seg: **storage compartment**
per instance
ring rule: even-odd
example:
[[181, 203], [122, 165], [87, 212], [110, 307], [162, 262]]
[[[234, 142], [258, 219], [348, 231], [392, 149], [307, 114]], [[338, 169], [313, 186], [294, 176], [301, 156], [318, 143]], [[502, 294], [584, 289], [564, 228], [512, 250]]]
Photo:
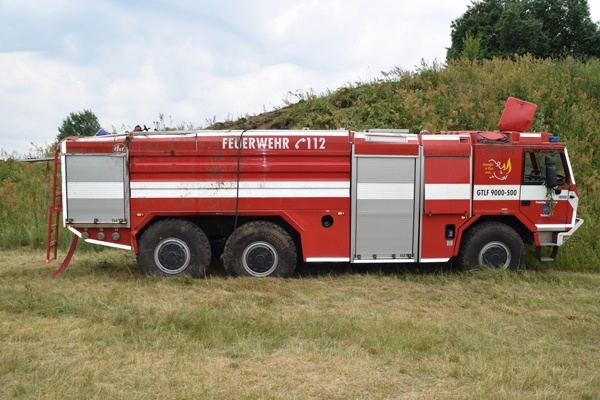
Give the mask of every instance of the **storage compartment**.
[[66, 154], [63, 159], [63, 216], [66, 225], [105, 226], [129, 227], [129, 192], [128, 187], [126, 155], [122, 154], [99, 155], [79, 154]]

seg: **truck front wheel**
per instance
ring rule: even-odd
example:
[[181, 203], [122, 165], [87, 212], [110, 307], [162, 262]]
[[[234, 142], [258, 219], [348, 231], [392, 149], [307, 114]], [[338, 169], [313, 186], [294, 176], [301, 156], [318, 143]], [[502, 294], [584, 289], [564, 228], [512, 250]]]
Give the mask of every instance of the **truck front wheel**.
[[497, 222], [486, 222], [471, 228], [464, 236], [458, 256], [457, 262], [460, 269], [464, 271], [477, 267], [489, 266], [502, 269], [515, 270], [522, 268], [525, 256], [525, 247], [522, 239], [516, 231], [511, 227], [505, 224]]
[[296, 247], [291, 237], [284, 229], [277, 225], [266, 221], [254, 221], [241, 226], [234, 231], [227, 241], [224, 250], [224, 266], [227, 273], [231, 276], [273, 277], [288, 278], [293, 274], [296, 266]]
[[138, 265], [141, 272], [146, 275], [158, 275], [170, 277], [185, 275], [190, 275], [194, 277], [203, 277], [211, 260], [211, 250], [209, 241], [203, 231], [196, 225], [189, 221], [181, 219], [165, 219], [155, 223], [144, 232], [139, 242], [139, 251], [137, 257]]

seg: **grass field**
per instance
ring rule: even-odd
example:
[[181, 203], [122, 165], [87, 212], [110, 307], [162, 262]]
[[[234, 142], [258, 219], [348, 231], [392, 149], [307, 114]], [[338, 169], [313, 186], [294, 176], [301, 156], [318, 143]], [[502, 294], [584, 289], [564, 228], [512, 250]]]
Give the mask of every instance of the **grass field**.
[[0, 251], [0, 398], [249, 399], [433, 399], [599, 399], [600, 395], [600, 274], [542, 270], [515, 273], [487, 270], [462, 275], [445, 269], [417, 273], [399, 269], [368, 273], [343, 267], [304, 268], [292, 279], [232, 279], [217, 271], [202, 280], [150, 278], [139, 275], [132, 253], [114, 251], [76, 253], [72, 266], [58, 279], [47, 279], [58, 263], [46, 266], [42, 252], [20, 249]]
[[[34, 147], [28, 155], [0, 152], [0, 398], [250, 399], [600, 399], [600, 151], [600, 60], [583, 62], [569, 58], [553, 62], [524, 56], [511, 60], [494, 59], [478, 63], [463, 59], [442, 67], [434, 63], [411, 72], [396, 68], [371, 82], [351, 84], [322, 95], [297, 93], [297, 101], [275, 111], [212, 126], [219, 129], [327, 129], [408, 128], [413, 132], [428, 130], [494, 129], [508, 95], [539, 104], [532, 130], [554, 132], [568, 145], [580, 196], [579, 215], [587, 222], [562, 249], [555, 264], [528, 263], [530, 269], [517, 273], [489, 270], [460, 274], [439, 266], [419, 272], [402, 269], [358, 271], [347, 266], [304, 268], [291, 280], [230, 279], [218, 269], [203, 280], [146, 278], [139, 274], [132, 253], [80, 249], [67, 272], [57, 279], [48, 279], [58, 262], [49, 267], [43, 262], [48, 206], [51, 199], [52, 165], [48, 163], [15, 163], [13, 159], [51, 157], [54, 146]], [[63, 228], [61, 235], [63, 256], [72, 236]]]

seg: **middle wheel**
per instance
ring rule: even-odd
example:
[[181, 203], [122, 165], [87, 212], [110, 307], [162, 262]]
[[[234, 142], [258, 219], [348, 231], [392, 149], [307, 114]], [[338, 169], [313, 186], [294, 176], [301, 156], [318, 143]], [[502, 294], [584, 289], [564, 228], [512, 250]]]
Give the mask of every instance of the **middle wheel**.
[[296, 247], [292, 238], [285, 230], [278, 225], [265, 221], [254, 221], [241, 226], [234, 231], [227, 241], [224, 250], [224, 267], [228, 274], [232, 276], [274, 277], [289, 278], [295, 270], [297, 257]]

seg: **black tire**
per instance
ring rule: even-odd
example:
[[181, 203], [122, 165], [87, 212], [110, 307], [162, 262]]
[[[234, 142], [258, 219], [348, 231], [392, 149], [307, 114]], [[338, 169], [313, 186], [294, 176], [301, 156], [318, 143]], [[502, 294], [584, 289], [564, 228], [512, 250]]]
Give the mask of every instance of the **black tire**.
[[142, 274], [172, 277], [184, 275], [188, 275], [199, 278], [204, 276], [211, 260], [211, 250], [209, 241], [203, 231], [196, 225], [189, 221], [181, 219], [164, 219], [153, 224], [144, 232], [139, 241], [137, 258], [138, 266]]
[[236, 229], [226, 242], [223, 259], [226, 272], [231, 276], [236, 277], [244, 276], [253, 277], [271, 277], [288, 278], [295, 272], [297, 258], [296, 247], [290, 235], [278, 225], [264, 221], [254, 221], [243, 225]]
[[469, 229], [463, 238], [457, 261], [459, 269], [466, 271], [474, 268], [488, 266], [511, 270], [518, 270], [523, 267], [525, 256], [525, 247], [522, 239], [516, 231], [511, 227], [505, 224], [497, 222], [485, 222]]

